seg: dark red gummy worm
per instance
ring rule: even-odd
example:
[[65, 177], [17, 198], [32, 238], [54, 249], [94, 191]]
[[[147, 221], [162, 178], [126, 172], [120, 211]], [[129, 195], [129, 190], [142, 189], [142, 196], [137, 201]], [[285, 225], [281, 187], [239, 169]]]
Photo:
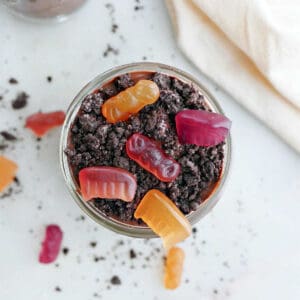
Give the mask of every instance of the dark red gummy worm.
[[151, 173], [155, 176], [160, 180], [166, 182], [171, 182], [176, 179], [180, 172], [181, 168], [179, 164], [171, 157], [166, 155], [162, 149], [159, 146], [157, 142], [139, 133], [135, 133], [128, 139], [126, 143], [126, 147], [127, 155], [133, 160], [146, 170]]

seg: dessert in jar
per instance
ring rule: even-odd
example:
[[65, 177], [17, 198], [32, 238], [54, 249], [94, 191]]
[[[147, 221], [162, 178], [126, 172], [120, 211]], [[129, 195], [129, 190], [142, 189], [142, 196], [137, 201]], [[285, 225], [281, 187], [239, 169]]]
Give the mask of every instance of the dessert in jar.
[[[138, 237], [152, 237], [161, 230], [152, 223], [162, 220], [166, 223], [181, 226], [183, 222], [175, 223], [180, 219], [187, 221], [181, 236], [187, 235], [191, 225], [206, 214], [217, 202], [226, 178], [230, 161], [230, 139], [228, 135], [231, 122], [223, 115], [219, 106], [195, 78], [177, 69], [165, 65], [153, 63], [137, 63], [118, 67], [100, 75], [83, 88], [69, 107], [62, 134], [60, 151], [63, 172], [70, 191], [80, 207], [99, 223], [117, 232]], [[167, 219], [170, 211], [175, 211], [171, 219]], [[164, 210], [167, 214], [164, 220]]]
[[10, 9], [11, 11], [23, 16], [34, 18], [51, 18], [64, 19], [68, 15], [82, 6], [87, 0], [2, 0], [2, 3]]

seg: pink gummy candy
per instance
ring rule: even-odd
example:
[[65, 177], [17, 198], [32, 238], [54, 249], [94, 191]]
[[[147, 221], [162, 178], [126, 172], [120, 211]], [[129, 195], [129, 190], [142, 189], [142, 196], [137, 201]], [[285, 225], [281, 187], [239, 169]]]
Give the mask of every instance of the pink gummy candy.
[[176, 124], [177, 133], [180, 143], [185, 144], [194, 144], [200, 146], [213, 146], [223, 142], [228, 135], [231, 126], [231, 122], [228, 118], [221, 114], [200, 110], [185, 110], [178, 112], [175, 118]]
[[39, 262], [42, 263], [47, 264], [53, 262], [57, 257], [59, 253], [61, 245], [63, 234], [59, 226], [57, 225], [53, 225], [53, 224], [47, 226], [44, 240], [42, 244], [42, 248], [39, 255]]

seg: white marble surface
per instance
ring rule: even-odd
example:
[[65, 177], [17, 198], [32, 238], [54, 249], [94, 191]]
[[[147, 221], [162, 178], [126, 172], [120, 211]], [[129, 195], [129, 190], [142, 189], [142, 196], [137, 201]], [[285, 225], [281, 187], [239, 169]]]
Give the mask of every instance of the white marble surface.
[[[144, 10], [134, 11], [135, 1], [109, 1], [92, 0], [67, 22], [60, 24], [39, 24], [27, 22], [9, 15], [4, 9], [0, 8], [0, 94], [5, 94], [0, 104], [0, 130], [11, 130], [16, 126], [19, 140], [2, 153], [18, 162], [20, 168], [18, 174], [22, 186], [21, 193], [0, 200], [0, 299], [6, 300], [85, 299], [173, 299], [300, 299], [300, 171], [300, 157], [224, 93], [202, 75], [185, 59], [177, 48], [163, 1], [143, 1]], [[162, 247], [159, 240], [146, 242], [120, 236], [98, 226], [92, 220], [76, 221], [82, 213], [68, 194], [58, 166], [58, 149], [59, 130], [54, 130], [40, 142], [40, 150], [36, 149], [37, 143], [31, 132], [24, 129], [24, 117], [40, 109], [47, 111], [67, 108], [69, 102], [84, 84], [96, 75], [115, 65], [142, 60], [145, 55], [147, 60], [162, 62], [176, 66], [192, 73], [202, 80], [221, 103], [227, 115], [232, 119], [233, 161], [230, 180], [222, 198], [212, 213], [197, 225], [198, 232], [195, 238], [191, 238], [182, 244], [187, 254], [182, 286], [176, 291], [165, 291], [162, 284], [162, 253], [151, 254], [154, 247]], [[64, 231], [63, 246], [71, 249], [67, 256], [60, 254], [57, 262], [59, 266], [38, 264], [38, 254], [45, 224], [58, 223]], [[12, 110], [11, 103], [17, 92], [25, 90], [30, 96], [28, 107], [18, 111]], [[119, 54], [102, 57], [108, 43], [119, 50]], [[119, 286], [110, 286], [109, 281], [113, 275], [118, 275], [123, 283]], [[133, 260], [129, 260], [128, 251], [132, 248], [142, 254]], [[111, 17], [105, 4], [109, 2], [115, 5], [115, 11]], [[112, 17], [119, 26], [115, 34], [111, 33]], [[8, 80], [11, 76], [20, 80], [18, 85], [9, 85]], [[105, 256], [106, 260], [94, 262], [94, 255]], [[98, 241], [95, 249], [89, 246], [90, 241]], [[45, 78], [50, 74], [54, 81], [49, 84]], [[123, 240], [125, 244], [118, 247], [118, 240]], [[56, 286], [61, 288], [61, 292], [54, 291]]]

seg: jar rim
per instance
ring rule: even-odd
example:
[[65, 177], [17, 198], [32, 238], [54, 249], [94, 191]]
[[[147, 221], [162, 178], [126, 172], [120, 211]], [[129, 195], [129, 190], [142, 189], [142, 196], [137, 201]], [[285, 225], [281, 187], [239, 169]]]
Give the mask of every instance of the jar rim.
[[[107, 216], [101, 213], [97, 210], [88, 202], [83, 200], [80, 193], [78, 184], [73, 176], [68, 160], [67, 156], [64, 152], [68, 145], [69, 131], [71, 125], [76, 117], [81, 104], [85, 97], [96, 89], [120, 75], [127, 73], [143, 71], [158, 72], [173, 76], [181, 80], [190, 84], [194, 84], [199, 90], [210, 107], [215, 112], [223, 114], [223, 110], [217, 101], [203, 85], [193, 76], [177, 68], [163, 64], [154, 62], [136, 62], [115, 67], [97, 76], [84, 86], [71, 102], [67, 110], [65, 120], [62, 128], [59, 149], [59, 156], [60, 164], [64, 179], [67, 185], [69, 191], [75, 201], [86, 214], [99, 224], [109, 229], [121, 234], [134, 237], [149, 238], [158, 237], [149, 227], [132, 225]], [[223, 166], [220, 177], [213, 190], [207, 198], [200, 204], [196, 210], [188, 214], [187, 217], [191, 224], [194, 225], [212, 209], [218, 201], [220, 197], [220, 193], [227, 179], [230, 166], [231, 156], [231, 137], [229, 133], [224, 146], [224, 153]]]

